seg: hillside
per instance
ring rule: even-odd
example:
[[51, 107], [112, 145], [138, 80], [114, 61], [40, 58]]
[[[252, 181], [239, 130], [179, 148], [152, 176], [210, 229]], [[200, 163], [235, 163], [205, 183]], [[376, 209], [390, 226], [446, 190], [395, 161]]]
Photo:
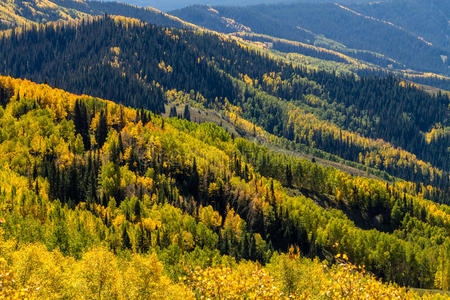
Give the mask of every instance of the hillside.
[[[448, 61], [444, 57], [449, 56], [450, 50], [445, 47], [445, 40], [442, 36], [442, 32], [436, 31], [438, 25], [417, 31], [413, 29], [420, 26], [421, 19], [416, 27], [412, 26], [413, 17], [400, 19], [402, 25], [408, 22], [408, 30], [393, 22], [398, 19], [387, 13], [393, 10], [389, 6], [383, 9], [377, 9], [386, 12], [385, 16], [381, 16], [378, 11], [373, 12], [372, 6], [362, 4], [349, 7], [340, 4], [314, 3], [304, 3], [285, 5], [262, 5], [242, 7], [208, 6], [194, 6], [169, 12], [191, 23], [222, 32], [247, 31], [295, 41], [303, 42], [335, 50], [350, 56], [382, 66], [438, 73], [449, 75]], [[442, 5], [432, 11], [440, 16], [437, 22], [447, 22], [448, 18], [439, 13], [446, 8]], [[440, 39], [440, 43], [433, 44], [423, 38], [423, 30], [433, 31], [426, 36], [434, 36], [433, 41]], [[423, 9], [414, 6], [410, 8], [412, 14]], [[382, 19], [370, 15], [364, 15], [361, 11], [374, 14]], [[409, 6], [402, 11], [407, 15]], [[404, 6], [398, 4], [397, 9]], [[387, 63], [392, 59], [395, 63]], [[445, 25], [438, 28], [446, 28]]]
[[[395, 285], [381, 283], [363, 269], [350, 263], [362, 265], [385, 280], [422, 288], [447, 287], [450, 208], [403, 192], [409, 184], [387, 185], [382, 181], [354, 177], [334, 169], [321, 167], [310, 161], [282, 155], [240, 138], [235, 139], [220, 127], [206, 123], [200, 125], [177, 118], [162, 118], [144, 110], [135, 110], [87, 96], [79, 96], [26, 81], [0, 76], [0, 137], [0, 175], [2, 186], [0, 195], [1, 265], [4, 280], [3, 295], [23, 292], [31, 297], [47, 298], [64, 297], [133, 298], [140, 297], [165, 298], [224, 297], [276, 299], [318, 297], [332, 293], [337, 296], [378, 298], [382, 295], [414, 300], [419, 296]], [[366, 230], [356, 227], [358, 222], [371, 220], [373, 212], [389, 231]], [[309, 260], [299, 255], [323, 258], [329, 261]], [[346, 211], [354, 221], [332, 206]]]
[[[414, 48], [403, 47], [402, 60], [415, 51], [420, 64], [431, 66], [430, 54], [442, 49], [446, 39], [440, 37], [422, 49], [423, 42], [413, 30], [411, 18], [397, 11], [400, 2], [372, 3], [371, 13], [378, 17], [365, 17], [336, 4], [308, 3], [275, 6], [223, 7], [217, 8], [198, 6], [181, 10], [216, 26], [225, 34], [205, 29], [158, 10], [117, 3], [64, 0], [8, 2], [8, 14], [28, 26], [7, 23], [0, 36], [0, 299], [397, 299], [448, 299], [450, 282], [450, 92], [421, 84], [446, 85], [449, 77], [406, 69], [406, 61], [394, 59], [398, 47], [390, 45], [390, 55], [344, 45], [338, 36], [331, 39], [311, 30], [294, 28], [296, 10], [306, 9], [298, 16], [320, 28], [316, 18], [334, 15], [329, 20], [340, 35], [355, 36], [356, 28], [338, 29], [346, 23], [362, 25], [360, 35], [380, 29], [386, 39], [389, 35]], [[44, 23], [50, 7], [73, 13], [70, 18], [54, 12], [54, 22]], [[429, 25], [421, 32], [431, 37], [439, 26]], [[352, 10], [367, 8], [362, 0], [348, 5]], [[427, 13], [446, 7], [432, 0]], [[360, 48], [374, 36], [354, 41]], [[411, 11], [420, 10], [422, 3], [411, 2]], [[274, 31], [256, 33], [254, 26]], [[33, 7], [32, 14], [25, 13], [24, 7]], [[278, 38], [275, 32], [292, 33]]]
[[254, 123], [275, 136], [286, 139], [292, 149], [301, 149], [305, 146], [319, 149], [345, 159], [385, 171], [394, 176], [426, 185], [438, 187], [443, 190], [432, 197], [438, 201], [447, 201], [446, 195], [449, 185], [448, 95], [439, 94], [432, 96], [394, 77], [377, 78], [370, 76], [360, 80], [350, 75], [339, 76], [321, 71], [310, 71], [259, 53], [229, 38], [208, 33], [161, 28], [134, 20], [128, 21], [122, 18], [95, 18], [79, 27], [50, 25], [40, 29], [5, 35], [0, 41], [0, 47], [5, 50], [0, 55], [0, 61], [5, 62], [0, 70], [4, 74], [28, 78], [77, 93], [93, 95], [136, 107], [144, 107], [156, 113], [165, 112], [164, 102], [170, 97], [171, 91], [181, 91], [187, 94], [187, 100], [226, 113], [233, 113], [246, 120]]

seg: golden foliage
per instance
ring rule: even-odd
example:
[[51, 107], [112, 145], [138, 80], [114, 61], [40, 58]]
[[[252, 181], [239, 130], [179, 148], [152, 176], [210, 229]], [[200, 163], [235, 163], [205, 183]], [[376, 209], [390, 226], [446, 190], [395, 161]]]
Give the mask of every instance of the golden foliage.
[[188, 271], [188, 276], [184, 278], [186, 285], [192, 289], [199, 299], [279, 299], [284, 296], [276, 285], [273, 278], [269, 275], [267, 271], [255, 264], [249, 263], [243, 263], [234, 268], [224, 266], [214, 267], [203, 269], [198, 268]]
[[124, 299], [193, 299], [192, 293], [183, 285], [172, 283], [163, 273], [163, 267], [154, 253], [147, 256], [134, 255], [129, 259], [120, 259], [111, 252], [101, 247], [93, 248], [85, 253], [80, 260], [75, 262], [73, 258], [63, 256], [57, 251], [49, 252], [42, 244], [32, 244], [23, 246], [8, 257], [9, 262], [0, 256], [0, 299]]

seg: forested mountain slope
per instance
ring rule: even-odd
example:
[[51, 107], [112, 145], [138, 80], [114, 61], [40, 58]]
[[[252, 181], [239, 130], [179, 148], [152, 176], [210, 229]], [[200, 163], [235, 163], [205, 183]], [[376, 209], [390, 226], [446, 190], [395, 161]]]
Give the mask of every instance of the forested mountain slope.
[[[8, 1], [9, 13], [21, 26], [0, 32], [0, 73], [30, 80], [0, 76], [0, 297], [40, 299], [187, 299], [210, 298], [253, 299], [394, 298], [401, 299], [438, 298], [438, 294], [420, 296], [408, 288], [441, 289], [445, 300], [450, 281], [450, 99], [447, 93], [424, 91], [415, 84], [387, 73], [374, 74], [374, 66], [333, 51], [284, 40], [277, 47], [291, 47], [316, 56], [315, 64], [333, 60], [338, 71], [326, 72], [320, 67], [306, 67], [297, 61], [301, 56], [266, 50], [275, 38], [250, 32], [227, 35], [208, 31], [156, 10], [112, 3], [57, 0], [52, 2], [38, 1]], [[226, 23], [236, 30], [248, 30], [229, 18]], [[302, 30], [303, 38], [317, 38], [316, 34]], [[42, 25], [47, 19], [60, 21]]]
[[354, 51], [350, 53], [327, 48], [323, 46], [317, 46], [306, 43], [289, 40], [266, 35], [240, 31], [240, 32], [229, 33], [228, 35], [239, 38], [242, 42], [262, 50], [289, 62], [315, 70], [322, 70], [339, 74], [353, 74], [359, 76], [375, 75], [381, 77], [391, 74], [420, 85], [425, 85], [426, 90], [433, 90], [436, 94], [439, 88], [446, 92], [450, 91], [450, 77], [426, 72], [418, 72], [414, 70], [407, 69], [403, 69], [403, 65], [390, 58], [365, 51]]
[[117, 2], [106, 2], [78, 0], [32, 0], [28, 1], [14, 0], [9, 0], [0, 2], [0, 29], [5, 29], [20, 26], [53, 21], [59, 21], [76, 20], [89, 15], [92, 16], [108, 14], [119, 15], [126, 17], [137, 18], [142, 21], [161, 26], [174, 27], [196, 27], [175, 17], [166, 14], [154, 8], [142, 8]]
[[[429, 26], [412, 25], [415, 19], [412, 15], [408, 18], [399, 16], [401, 23], [407, 25], [406, 29], [397, 24], [393, 23], [397, 18], [392, 17], [390, 7], [384, 9], [387, 21], [359, 12], [359, 8], [368, 13], [372, 13], [372, 4], [349, 7], [345, 4], [333, 3], [303, 3], [293, 4], [260, 5], [244, 7], [206, 6], [194, 6], [169, 12], [189, 22], [215, 30], [223, 32], [250, 31], [254, 33], [265, 34], [276, 37], [318, 45], [337, 50], [351, 56], [386, 66], [393, 64], [382, 62], [385, 58], [394, 60], [393, 67], [397, 62], [406, 68], [449, 75], [449, 64], [447, 58], [450, 54], [450, 49], [445, 47], [446, 39], [436, 28], [437, 26], [448, 33], [448, 26], [443, 25]], [[425, 8], [413, 6], [410, 8], [395, 1], [396, 9], [402, 8], [404, 14], [421, 12]], [[438, 15], [436, 22], [447, 23], [448, 17], [442, 15], [441, 10], [445, 10], [445, 3], [432, 9]], [[439, 40], [441, 42], [433, 44], [422, 37], [423, 30], [427, 30], [429, 34], [433, 36], [433, 41]], [[412, 31], [418, 27], [422, 27], [422, 31]], [[379, 59], [380, 54], [386, 57]], [[418, 24], [425, 21], [419, 19]], [[379, 8], [384, 4], [377, 4]], [[428, 9], [427, 15], [431, 16]]]
[[372, 76], [359, 79], [352, 76], [340, 76], [320, 71], [312, 71], [263, 55], [229, 38], [199, 31], [190, 31], [162, 28], [126, 18], [106, 18], [86, 19], [80, 27], [67, 24], [51, 25], [37, 29], [8, 31], [0, 40], [1, 73], [48, 83], [72, 92], [88, 94], [105, 98], [128, 105], [147, 108], [156, 113], [162, 112], [172, 90], [186, 92], [189, 100], [219, 111], [232, 112], [260, 126], [270, 133], [289, 140], [293, 149], [300, 148], [301, 144], [328, 152], [346, 159], [385, 171], [391, 174], [420, 184], [440, 187], [441, 191], [433, 199], [445, 202], [449, 184], [449, 129], [449, 96], [440, 94], [432, 96], [411, 85], [391, 76], [380, 78]]
[[[402, 299], [413, 299], [419, 296], [392, 285], [384, 285], [347, 261], [362, 265], [385, 280], [409, 286], [448, 289], [450, 208], [407, 193], [409, 183], [390, 184], [376, 180], [353, 177], [332, 168], [323, 168], [312, 162], [278, 154], [241, 138], [234, 138], [220, 127], [206, 123], [200, 125], [176, 118], [165, 119], [144, 110], [135, 110], [87, 96], [79, 96], [26, 81], [0, 77], [0, 177], [2, 184], [0, 193], [1, 271], [6, 295], [21, 293], [42, 298], [81, 297], [125, 299], [143, 297], [175, 299], [201, 297], [254, 297], [260, 299], [319, 297], [398, 297]], [[384, 225], [385, 232], [361, 229], [343, 213], [329, 205], [354, 212], [348, 216]], [[299, 254], [324, 258], [337, 265], [329, 268], [326, 263], [299, 258]]]
[[[404, 64], [389, 57], [371, 51], [350, 49], [342, 45], [315, 33], [290, 28], [289, 26], [274, 26], [272, 18], [261, 22], [267, 16], [259, 16], [258, 20], [264, 28], [263, 32], [269, 32], [275, 35], [283, 30], [289, 33], [292, 38], [310, 43], [314, 41], [319, 47], [306, 44], [299, 46], [298, 42], [271, 37], [264, 38], [250, 31], [250, 27], [242, 25], [232, 19], [217, 15], [217, 11], [213, 10], [206, 11], [203, 6], [182, 10], [192, 15], [185, 17], [196, 20], [202, 19], [201, 23], [222, 32], [238, 32], [240, 37], [252, 41], [265, 42], [258, 45], [285, 52], [294, 52], [306, 56], [308, 66], [311, 61], [310, 57], [322, 59], [316, 65], [326, 69], [335, 63], [337, 54], [340, 63], [343, 56], [351, 56], [353, 63], [346, 62], [337, 67], [338, 72], [350, 68], [358, 74], [364, 74], [371, 73], [378, 76], [383, 73], [394, 73], [414, 82], [426, 84], [439, 88], [450, 89], [450, 78], [441, 76], [431, 73], [417, 72], [417, 70], [406, 70]], [[82, 1], [68, 0], [56, 0], [48, 1], [32, 0], [27, 2], [17, 1], [8, 1], [2, 4], [3, 16], [0, 20], [0, 29], [46, 22], [63, 20], [78, 19], [86, 15], [97, 16], [107, 14], [135, 18], [148, 23], [168, 27], [199, 29], [196, 25], [192, 24], [173, 16], [149, 7], [144, 8], [117, 2]], [[423, 26], [429, 33], [427, 37], [431, 35], [442, 41], [442, 35], [436, 31], [444, 20], [441, 13], [436, 26]], [[430, 13], [437, 7], [445, 11], [444, 3], [430, 7], [424, 7], [425, 11]], [[404, 23], [413, 24], [413, 19], [403, 15], [398, 16]], [[335, 55], [325, 55], [323, 47], [332, 48]], [[375, 10], [377, 13], [388, 12], [390, 7], [386, 8], [382, 5], [382, 9]], [[410, 6], [416, 13], [421, 10], [422, 5]], [[392, 10], [396, 11], [400, 5], [393, 5]], [[440, 60], [446, 60], [446, 56], [442, 55]], [[362, 9], [361, 4], [356, 9]], [[387, 18], [393, 16], [388, 14]], [[411, 47], [402, 47], [406, 49]], [[407, 29], [411, 32], [415, 31]]]
[[78, 11], [61, 6], [60, 6], [49, 0], [34, 0], [30, 1], [14, 0], [5, 0], [0, 2], [0, 29], [2, 29], [36, 23], [43, 23], [51, 21], [64, 20], [73, 20], [82, 17], [84, 14]]

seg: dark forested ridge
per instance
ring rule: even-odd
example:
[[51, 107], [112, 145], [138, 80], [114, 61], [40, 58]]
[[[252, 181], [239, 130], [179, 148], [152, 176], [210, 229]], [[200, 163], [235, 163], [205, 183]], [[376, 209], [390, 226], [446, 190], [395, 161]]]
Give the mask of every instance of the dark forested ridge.
[[[392, 59], [396, 57], [382, 51], [378, 53], [369, 46], [353, 49], [347, 43], [343, 44], [330, 39], [319, 32], [298, 27], [290, 14], [299, 6], [313, 9], [312, 14], [317, 16], [326, 15], [320, 20], [328, 20], [322, 27], [335, 28], [335, 24], [330, 24], [335, 18], [328, 18], [327, 15], [336, 15], [335, 11], [329, 9], [314, 11], [314, 7], [324, 5], [319, 3], [312, 4], [308, 1], [304, 1], [286, 12], [281, 7], [280, 14], [286, 16], [279, 21], [280, 15], [263, 14], [260, 6], [241, 8], [227, 8], [225, 12], [243, 13], [243, 22], [224, 16], [215, 9], [202, 6], [189, 7], [175, 13], [195, 23], [221, 32], [230, 33], [247, 34], [245, 39], [262, 40], [255, 32], [273, 35], [272, 37], [266, 35], [265, 44], [274, 50], [286, 52], [296, 52], [300, 54], [323, 59], [318, 65], [327, 69], [328, 61], [337, 61], [342, 63], [342, 53], [358, 60], [351, 63], [353, 71], [367, 73], [366, 61], [370, 63], [369, 72], [379, 72], [380, 68], [388, 73], [393, 72], [416, 82], [430, 85], [439, 88], [449, 89], [449, 78], [423, 72], [417, 72], [417, 70], [432, 70], [428, 68], [421, 68], [405, 62], [408, 57], [426, 55], [427, 58], [418, 59], [414, 62], [429, 64], [431, 56], [443, 66], [444, 74], [447, 70], [445, 65], [448, 61], [445, 38], [448, 34], [439, 29], [446, 21], [444, 3], [423, 4], [419, 2], [407, 3], [405, 11], [401, 10], [403, 3], [399, 0], [391, 3], [380, 2], [375, 6], [366, 7], [363, 1], [344, 1], [350, 8], [363, 11], [367, 8], [370, 16], [364, 16], [345, 7], [336, 6], [340, 13], [350, 14], [351, 18], [345, 16], [338, 18], [340, 23], [345, 23], [345, 28], [353, 28], [352, 22], [363, 24], [373, 22], [370, 26], [381, 27], [377, 29], [362, 26], [362, 30], [373, 33], [384, 26], [398, 32], [383, 32], [374, 37], [366, 34], [362, 37], [357, 35], [352, 38], [364, 43], [372, 39], [373, 43], [392, 51], [401, 56], [401, 59]], [[77, 20], [88, 15], [97, 16], [106, 14], [123, 16], [133, 18], [152, 24], [168, 27], [199, 29], [198, 26], [150, 7], [140, 7], [118, 2], [101, 1], [47, 0], [43, 1], [33, 0], [26, 2], [11, 0], [0, 4], [0, 29], [24, 26], [51, 21], [68, 20]], [[439, 48], [444, 51], [438, 55], [416, 49], [417, 43]], [[425, 24], [427, 19], [431, 19], [434, 12], [438, 17], [435, 23]], [[294, 41], [282, 41], [275, 37], [286, 37]], [[295, 45], [296, 41], [304, 41], [306, 45]], [[397, 46], [387, 45], [386, 41], [395, 42]], [[349, 65], [345, 63], [338, 68], [347, 69]], [[343, 37], [348, 38], [353, 33], [347, 33]], [[333, 51], [324, 51], [323, 47], [327, 48]], [[424, 15], [417, 16], [422, 10]], [[366, 66], [360, 71], [361, 64]], [[310, 16], [301, 20], [310, 20]], [[404, 27], [397, 25], [396, 20]], [[377, 14], [381, 14], [378, 20]], [[433, 41], [431, 45], [428, 40]], [[405, 68], [416, 68], [411, 70]], [[422, 35], [428, 39], [423, 39]]]
[[[0, 53], [1, 73], [28, 78], [73, 92], [93, 95], [136, 107], [143, 107], [158, 113], [164, 110], [165, 92], [173, 89], [200, 95], [207, 107], [221, 109], [230, 104], [242, 108], [242, 117], [254, 122], [273, 134], [336, 154], [346, 159], [360, 162], [386, 171], [393, 175], [410, 180], [447, 188], [449, 163], [448, 146], [448, 96], [440, 94], [432, 96], [394, 77], [379, 78], [369, 77], [360, 79], [318, 71], [309, 71], [260, 54], [229, 39], [212, 34], [161, 28], [153, 25], [107, 17], [83, 22], [82, 26], [63, 25], [51, 25], [44, 28], [13, 32], [0, 40], [0, 47], [5, 50]], [[290, 104], [316, 117], [317, 127], [313, 128], [294, 122]], [[405, 156], [389, 145], [381, 145], [374, 141], [379, 138], [414, 154], [420, 159], [440, 169], [432, 172], [413, 156]], [[330, 121], [336, 128], [325, 125], [324, 121]], [[365, 141], [365, 137], [374, 139]], [[354, 131], [359, 136], [352, 136]]]

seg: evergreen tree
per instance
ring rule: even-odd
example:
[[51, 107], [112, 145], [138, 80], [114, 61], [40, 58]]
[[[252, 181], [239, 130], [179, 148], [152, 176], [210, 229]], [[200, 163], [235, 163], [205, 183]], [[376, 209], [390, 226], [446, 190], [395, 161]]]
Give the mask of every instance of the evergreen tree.
[[136, 218], [137, 222], [138, 221], [141, 219], [141, 205], [139, 200], [136, 200], [134, 207], [134, 214]]
[[178, 115], [177, 116], [177, 111], [175, 106], [172, 106], [170, 110], [169, 117], [177, 117]]
[[191, 172], [189, 179], [189, 188], [190, 192], [194, 197], [194, 198], [198, 197], [199, 191], [200, 178], [198, 173], [197, 164], [196, 158], [195, 157], [193, 163], [192, 167]]
[[104, 110], [102, 110], [100, 114], [99, 120], [97, 126], [95, 134], [95, 136], [97, 143], [97, 147], [98, 149], [102, 148], [106, 140], [108, 132], [108, 127], [106, 118], [106, 114]]
[[191, 121], [189, 106], [186, 104], [184, 109], [183, 118], [189, 121]]
[[124, 148], [122, 139], [122, 135], [120, 131], [119, 133], [118, 140], [118, 147], [119, 153], [123, 155], [124, 153]]
[[75, 104], [74, 111], [74, 116], [73, 116], [75, 128], [78, 133], [82, 136], [85, 149], [85, 150], [89, 150], [91, 148], [91, 144], [89, 130], [89, 118], [87, 113], [87, 109], [85, 103], [78, 100], [77, 100]]
[[0, 85], [0, 105], [3, 107], [5, 107], [8, 103], [10, 99], [13, 95], [13, 90], [7, 88], [1, 84]]
[[131, 240], [129, 236], [128, 231], [126, 227], [127, 226], [123, 226], [122, 233], [122, 247], [125, 249], [132, 249]]
[[290, 187], [292, 186], [292, 182], [293, 178], [292, 172], [291, 165], [287, 164], [289, 165], [286, 165], [285, 175], [286, 181], [287, 186]]

